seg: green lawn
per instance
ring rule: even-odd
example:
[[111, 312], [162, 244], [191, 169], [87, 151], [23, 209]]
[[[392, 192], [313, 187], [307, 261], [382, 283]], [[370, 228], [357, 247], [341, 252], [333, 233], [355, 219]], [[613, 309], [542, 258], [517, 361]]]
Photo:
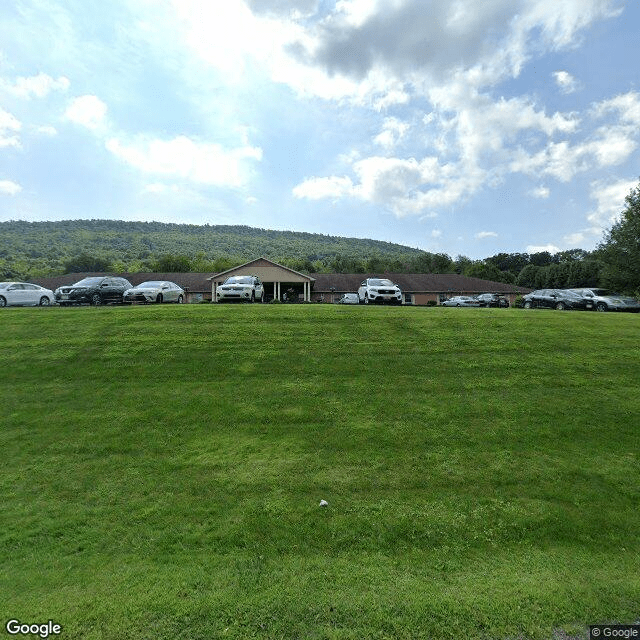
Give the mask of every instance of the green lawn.
[[578, 635], [590, 624], [640, 619], [640, 315], [509, 310], [351, 307], [323, 305], [186, 306], [1, 310], [2, 371], [0, 443], [4, 459], [0, 483], [0, 585], [4, 625], [11, 617], [26, 623], [53, 621], [63, 625], [61, 639], [205, 639], [215, 638], [386, 639], [550, 639], [558, 629]]

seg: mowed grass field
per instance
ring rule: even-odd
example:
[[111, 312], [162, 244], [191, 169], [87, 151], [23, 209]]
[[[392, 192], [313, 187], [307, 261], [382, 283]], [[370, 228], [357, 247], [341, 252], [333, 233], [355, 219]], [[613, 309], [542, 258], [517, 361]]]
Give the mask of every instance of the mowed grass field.
[[184, 306], [97, 308], [4, 309], [0, 312], [2, 365], [0, 584], [3, 622], [59, 623], [63, 639], [209, 639], [213, 638], [388, 639], [549, 639], [565, 633], [583, 636], [588, 624], [640, 619], [640, 315], [515, 310], [349, 307], [325, 305]]

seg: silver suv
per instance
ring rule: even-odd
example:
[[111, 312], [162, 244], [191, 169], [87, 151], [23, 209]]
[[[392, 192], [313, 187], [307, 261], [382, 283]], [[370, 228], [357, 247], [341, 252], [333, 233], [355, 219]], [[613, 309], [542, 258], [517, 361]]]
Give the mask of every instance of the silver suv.
[[593, 300], [596, 310], [601, 312], [612, 311], [627, 311], [636, 312], [640, 311], [640, 302], [631, 297], [623, 296], [619, 294], [611, 292], [605, 289], [598, 289], [583, 288], [570, 290], [585, 298]]

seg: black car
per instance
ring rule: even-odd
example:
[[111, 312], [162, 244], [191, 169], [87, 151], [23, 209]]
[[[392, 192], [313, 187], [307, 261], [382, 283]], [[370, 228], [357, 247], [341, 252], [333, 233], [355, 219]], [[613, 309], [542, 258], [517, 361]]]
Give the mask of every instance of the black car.
[[123, 277], [87, 277], [72, 285], [59, 287], [55, 292], [56, 301], [62, 306], [75, 304], [88, 303], [94, 305], [98, 305], [110, 303], [122, 303], [124, 291], [132, 288], [131, 283]]
[[593, 300], [582, 296], [568, 290], [554, 289], [541, 289], [528, 294], [523, 297], [523, 306], [525, 309], [538, 308], [550, 308], [558, 310], [573, 309], [588, 310], [592, 310], [594, 306]]
[[497, 294], [491, 293], [484, 293], [486, 294], [481, 294], [476, 297], [481, 307], [492, 307], [509, 308], [509, 302], [505, 296]]

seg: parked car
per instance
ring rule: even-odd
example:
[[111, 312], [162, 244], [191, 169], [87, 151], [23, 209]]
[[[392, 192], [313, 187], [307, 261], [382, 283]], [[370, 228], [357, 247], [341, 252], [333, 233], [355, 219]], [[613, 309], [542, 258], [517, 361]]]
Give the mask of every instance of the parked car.
[[357, 293], [347, 293], [342, 295], [340, 299], [337, 300], [337, 304], [359, 304], [360, 301]]
[[492, 307], [507, 308], [510, 306], [508, 300], [505, 296], [493, 293], [484, 293], [486, 294], [481, 294], [476, 297], [481, 307]]
[[233, 301], [231, 300], [253, 302], [258, 301], [263, 302], [264, 298], [264, 287], [260, 280], [257, 276], [231, 276], [221, 285], [217, 287], [216, 293], [218, 302]]
[[0, 285], [0, 307], [13, 306], [47, 306], [55, 302], [54, 293], [50, 290], [35, 284], [19, 282], [2, 282]]
[[625, 311], [636, 312], [640, 311], [640, 301], [633, 298], [609, 291], [605, 289], [596, 289], [582, 288], [580, 289], [570, 289], [575, 293], [592, 300], [596, 310], [601, 312], [612, 311]]
[[168, 281], [146, 281], [125, 291], [123, 295], [124, 302], [167, 303], [171, 302], [180, 303], [184, 303], [184, 290], [175, 283]]
[[390, 280], [381, 278], [368, 278], [362, 282], [358, 290], [358, 294], [359, 302], [364, 304], [375, 303], [379, 303], [402, 304], [402, 293], [399, 287]]
[[538, 308], [550, 308], [558, 310], [575, 309], [590, 310], [595, 308], [593, 300], [579, 295], [569, 290], [553, 289], [540, 289], [523, 296], [523, 306], [525, 309]]
[[475, 298], [468, 296], [455, 296], [446, 300], [441, 303], [442, 306], [451, 307], [476, 307], [480, 306], [479, 301]]
[[96, 277], [87, 277], [72, 285], [68, 286], [62, 286], [56, 289], [55, 294], [56, 301], [62, 306], [76, 304], [86, 303], [97, 306], [102, 304], [123, 302], [123, 295], [126, 290], [133, 288], [130, 282], [124, 278], [107, 276], [106, 277], [98, 276]]

